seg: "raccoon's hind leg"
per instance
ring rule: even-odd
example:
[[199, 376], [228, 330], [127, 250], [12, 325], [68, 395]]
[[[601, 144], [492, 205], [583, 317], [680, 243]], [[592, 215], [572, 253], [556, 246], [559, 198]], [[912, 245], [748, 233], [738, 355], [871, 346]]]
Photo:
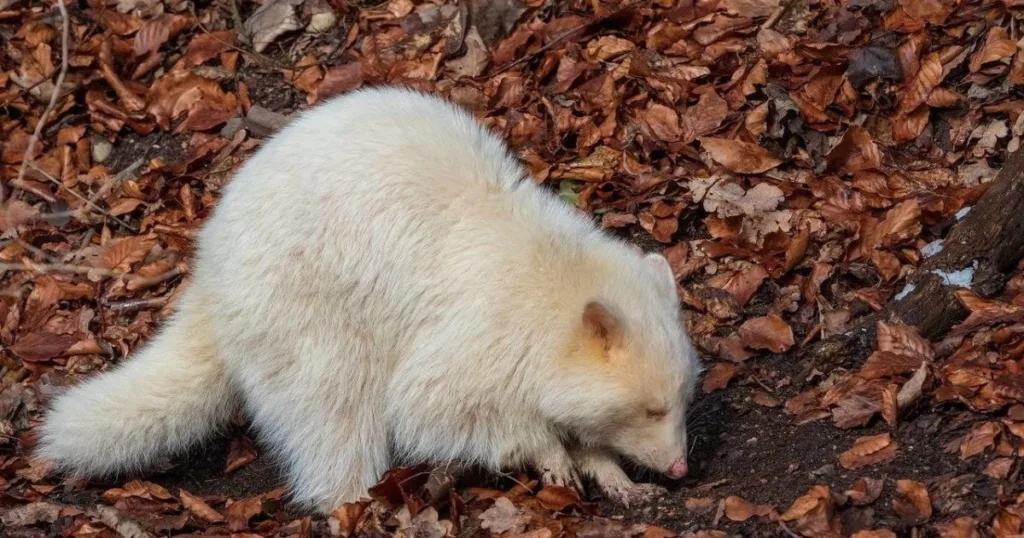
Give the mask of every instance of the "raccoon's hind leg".
[[283, 464], [292, 500], [326, 514], [344, 503], [355, 501], [366, 495], [367, 488], [375, 484], [388, 468], [391, 458], [384, 412], [384, 379], [380, 368], [373, 368], [373, 358], [362, 354], [360, 345], [348, 346], [346, 354], [339, 357], [340, 346], [319, 347], [306, 340], [302, 359], [280, 360], [276, 371], [264, 371], [262, 376], [248, 378], [247, 405], [262, 440], [269, 445]]

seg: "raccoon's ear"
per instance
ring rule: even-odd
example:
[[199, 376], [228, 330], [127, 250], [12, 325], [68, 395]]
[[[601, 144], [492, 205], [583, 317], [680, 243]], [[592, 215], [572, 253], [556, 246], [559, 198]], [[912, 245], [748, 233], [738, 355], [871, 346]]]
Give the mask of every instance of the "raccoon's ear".
[[668, 261], [661, 253], [651, 253], [644, 256], [645, 261], [652, 267], [657, 279], [657, 284], [663, 288], [665, 292], [674, 295], [676, 292], [676, 278]]
[[622, 325], [618, 318], [600, 300], [591, 300], [585, 305], [582, 315], [583, 326], [587, 336], [600, 343], [606, 351], [621, 342], [622, 337]]

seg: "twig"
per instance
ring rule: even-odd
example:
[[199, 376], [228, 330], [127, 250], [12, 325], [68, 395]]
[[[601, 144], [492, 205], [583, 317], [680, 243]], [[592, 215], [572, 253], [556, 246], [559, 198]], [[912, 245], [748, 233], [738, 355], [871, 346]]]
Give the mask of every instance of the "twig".
[[[82, 195], [76, 191], [68, 188], [58, 179], [54, 177], [46, 171], [39, 168], [33, 163], [29, 165], [46, 178], [82, 201], [86, 204], [82, 209], [68, 212], [50, 214], [42, 217], [47, 220], [68, 217], [76, 217], [84, 219], [85, 216], [84, 207], [90, 207], [98, 211], [119, 224], [135, 233], [139, 233], [138, 229], [119, 218], [114, 216], [99, 206], [92, 200]], [[112, 179], [108, 184], [115, 183]], [[104, 192], [102, 187], [99, 192]]]
[[789, 7], [790, 2], [782, 2], [771, 14], [767, 20], [762, 24], [761, 29], [767, 30], [772, 29], [785, 13]]
[[169, 296], [158, 296], [156, 297], [109, 302], [106, 307], [111, 311], [124, 313], [147, 309], [151, 307], [164, 307], [169, 301]]
[[[39, 141], [40, 135], [48, 117], [56, 106], [58, 100], [61, 96], [61, 90], [68, 68], [70, 23], [64, 0], [57, 0], [58, 6], [62, 20], [61, 61], [61, 65], [50, 100], [39, 119], [24, 153], [22, 164], [19, 170], [16, 182], [20, 183], [23, 179], [28, 167], [33, 162], [33, 150]], [[0, 205], [4, 202], [5, 195], [2, 182], [0, 182]]]
[[94, 267], [72, 264], [61, 264], [57, 263], [47, 264], [38, 264], [6, 263], [0, 262], [0, 271], [17, 271], [43, 273], [56, 272], [83, 274], [93, 274], [103, 276], [116, 278], [124, 276], [131, 278], [138, 278], [130, 274]]
[[532, 52], [516, 60], [498, 68], [492, 72], [476, 78], [482, 78], [491, 77], [504, 72], [516, 66], [533, 59], [568, 39], [578, 32], [600, 22], [605, 19], [599, 19], [584, 23], [564, 32], [547, 44]]
[[158, 275], [146, 277], [136, 276], [126, 287], [131, 291], [135, 291], [147, 289], [165, 281], [172, 279], [182, 274], [181, 267], [175, 267]]

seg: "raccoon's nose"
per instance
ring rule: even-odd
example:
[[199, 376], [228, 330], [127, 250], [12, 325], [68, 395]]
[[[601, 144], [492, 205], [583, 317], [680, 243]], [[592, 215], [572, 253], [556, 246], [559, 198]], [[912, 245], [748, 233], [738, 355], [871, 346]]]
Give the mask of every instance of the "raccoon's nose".
[[675, 461], [671, 464], [666, 472], [666, 475], [673, 479], [680, 479], [684, 477], [688, 474], [688, 466], [684, 457]]

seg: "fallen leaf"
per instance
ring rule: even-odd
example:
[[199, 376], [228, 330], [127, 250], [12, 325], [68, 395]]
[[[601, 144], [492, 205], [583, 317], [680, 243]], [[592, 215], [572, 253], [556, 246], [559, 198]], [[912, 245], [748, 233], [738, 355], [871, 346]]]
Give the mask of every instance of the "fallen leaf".
[[302, 0], [268, 0], [259, 7], [244, 23], [245, 30], [250, 37], [255, 52], [262, 52], [275, 40], [286, 33], [301, 29], [303, 26], [296, 13], [296, 7], [302, 4]]
[[736, 373], [736, 365], [729, 363], [718, 363], [705, 374], [702, 389], [705, 394], [720, 390], [725, 388]]
[[506, 497], [500, 497], [495, 500], [494, 505], [489, 508], [480, 515], [481, 527], [496, 534], [507, 532], [522, 532], [528, 522], [528, 518]]
[[15, 506], [0, 512], [0, 522], [7, 526], [26, 526], [35, 525], [39, 523], [52, 523], [56, 521], [59, 516], [61, 511], [61, 507], [47, 502], [31, 502], [31, 503]]
[[886, 433], [870, 436], [858, 437], [851, 448], [840, 455], [840, 463], [845, 469], [856, 470], [866, 466], [888, 461], [895, 457], [899, 445]]
[[911, 480], [902, 479], [896, 481], [896, 495], [893, 500], [893, 509], [901, 518], [913, 520], [925, 520], [931, 517], [932, 513], [931, 500], [926, 487], [921, 483]]
[[855, 506], [863, 506], [871, 504], [880, 497], [884, 487], [884, 481], [867, 477], [863, 477], [856, 480], [849, 490], [844, 493], [851, 501]]
[[130, 272], [132, 265], [142, 260], [150, 251], [156, 243], [155, 237], [147, 236], [132, 236], [119, 239], [112, 242], [106, 247], [102, 257], [103, 266], [110, 270], [120, 272]]
[[784, 162], [766, 149], [756, 144], [730, 139], [706, 137], [700, 139], [702, 147], [707, 151], [711, 158], [731, 171], [743, 174], [759, 174], [767, 171]]
[[228, 524], [232, 531], [243, 531], [248, 529], [250, 520], [263, 512], [262, 501], [257, 497], [235, 501], [227, 505], [224, 510], [224, 516]]
[[712, 88], [703, 93], [697, 103], [685, 111], [681, 118], [681, 125], [683, 134], [682, 141], [688, 144], [707, 134], [713, 132], [718, 129], [727, 117], [729, 110], [727, 102], [716, 93]]
[[985, 65], [997, 61], [1010, 59], [1017, 51], [1017, 46], [1015, 42], [1009, 38], [1007, 31], [1003, 28], [999, 26], [994, 26], [988, 30], [984, 44], [975, 53], [972, 57], [969, 66], [971, 73], [977, 72], [982, 69]]
[[545, 509], [556, 511], [562, 511], [571, 506], [577, 506], [581, 504], [581, 500], [575, 489], [569, 487], [555, 486], [546, 486], [536, 494], [536, 498]]
[[989, 448], [994, 446], [996, 437], [1000, 434], [1001, 430], [998, 423], [993, 421], [987, 421], [975, 424], [967, 435], [965, 436], [960, 445], [960, 456], [961, 460], [967, 460], [985, 452]]
[[958, 517], [954, 522], [943, 522], [936, 525], [936, 529], [941, 538], [982, 538], [977, 529], [977, 523], [973, 518], [967, 517]]
[[47, 361], [59, 356], [71, 346], [80, 340], [79, 335], [62, 335], [49, 333], [45, 329], [19, 337], [15, 344], [9, 348], [11, 352], [25, 361], [32, 362], [40, 362]]
[[745, 346], [752, 349], [764, 349], [776, 353], [783, 353], [792, 347], [795, 342], [791, 327], [781, 318], [775, 314], [768, 315], [750, 319], [744, 322], [738, 330], [738, 335]]
[[781, 521], [793, 522], [795, 531], [807, 537], [820, 537], [837, 538], [841, 535], [842, 527], [830, 489], [826, 486], [816, 485], [809, 490], [807, 494], [797, 499], [787, 511], [780, 516]]
[[224, 521], [224, 517], [218, 512], [211, 507], [201, 498], [193, 495], [185, 490], [180, 490], [179, 494], [183, 507], [195, 516], [200, 519], [210, 523], [218, 523]]

